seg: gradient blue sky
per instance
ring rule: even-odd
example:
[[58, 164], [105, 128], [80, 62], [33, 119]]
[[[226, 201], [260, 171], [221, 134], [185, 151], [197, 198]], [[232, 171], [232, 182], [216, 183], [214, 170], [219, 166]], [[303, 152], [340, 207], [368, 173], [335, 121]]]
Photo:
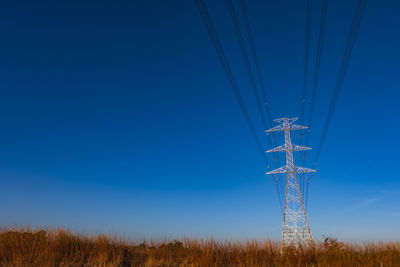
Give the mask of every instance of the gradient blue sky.
[[[64, 226], [76, 231], [114, 233], [132, 238], [214, 237], [219, 239], [280, 238], [282, 219], [274, 186], [269, 177], [264, 174], [266, 170], [193, 1], [7, 1], [0, 3], [0, 126], [0, 225]], [[398, 170], [399, 120], [400, 2], [384, 0], [368, 3], [331, 127], [317, 167], [318, 173], [310, 184], [309, 218], [314, 236], [330, 235], [347, 240], [400, 240], [400, 184]], [[304, 32], [306, 1], [262, 1], [248, 0], [247, 6], [273, 117], [298, 116], [300, 112], [304, 49]], [[310, 145], [314, 147], [318, 144], [350, 26], [355, 1], [330, 1], [314, 125]], [[263, 131], [225, 2], [205, 0], [260, 135]], [[321, 2], [314, 0], [310, 65], [314, 66]]]

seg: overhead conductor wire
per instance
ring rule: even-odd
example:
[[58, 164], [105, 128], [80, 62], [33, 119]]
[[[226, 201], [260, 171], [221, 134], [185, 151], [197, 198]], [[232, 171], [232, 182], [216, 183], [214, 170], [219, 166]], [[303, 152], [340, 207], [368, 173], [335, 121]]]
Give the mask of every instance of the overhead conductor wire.
[[[220, 61], [223, 67], [235, 96], [239, 104], [240, 108], [252, 135], [256, 143], [258, 149], [268, 169], [270, 169], [270, 166], [265, 154], [264, 150], [258, 137], [253, 123], [251, 119], [240, 92], [239, 88], [231, 70], [230, 66], [223, 50], [215, 29], [208, 12], [207, 8], [202, 0], [194, 0], [211, 40], [215, 48]], [[280, 203], [281, 207], [281, 211], [283, 215], [282, 203]]]
[[[239, 44], [241, 51], [246, 67], [247, 71], [253, 91], [256, 101], [257, 105], [262, 121], [263, 125], [265, 129], [272, 128], [272, 121], [269, 121], [270, 125], [268, 127], [262, 106], [262, 102], [258, 91], [254, 75], [251, 66], [248, 54], [246, 49], [244, 40], [242, 35], [237, 17], [232, 0], [226, 0], [229, 12], [231, 16], [234, 28]], [[270, 138], [267, 138], [268, 142], [271, 148], [273, 146]], [[279, 159], [273, 155], [275, 162]], [[271, 115], [268, 113], [269, 117]]]
[[[313, 82], [311, 99], [309, 115], [308, 122], [307, 126], [311, 129], [314, 110], [315, 106], [316, 96], [318, 86], [320, 70], [320, 66], [321, 62], [323, 46], [325, 33], [327, 16], [328, 8], [328, 0], [323, 0], [322, 5], [322, 9], [320, 21], [320, 28], [318, 41], [317, 54], [314, 75]], [[306, 204], [307, 209], [308, 197], [308, 190], [310, 177], [305, 181], [306, 183], [304, 188], [304, 176], [303, 179], [303, 184], [304, 196]], [[308, 146], [309, 141], [310, 131], [309, 130], [306, 134], [305, 146]], [[305, 155], [302, 159], [303, 166], [305, 164], [306, 158]]]
[[306, 102], [306, 93], [308, 78], [308, 70], [309, 56], [310, 36], [311, 17], [312, 9], [312, 0], [308, 0], [307, 3], [307, 14], [305, 31], [306, 31], [305, 55], [304, 60], [304, 71], [302, 97], [302, 107], [301, 116], [300, 120], [303, 125], [304, 122], [304, 118]]
[[[308, 67], [309, 63], [310, 31], [311, 24], [312, 6], [312, 0], [308, 0], [307, 3], [307, 10], [306, 19], [305, 30], [306, 36], [305, 41], [304, 62], [303, 84], [302, 91], [302, 102], [301, 115], [300, 120], [301, 124], [304, 124], [304, 120], [306, 104], [306, 95], [308, 80]], [[301, 180], [300, 184], [301, 192], [303, 192], [304, 188], [304, 174], [300, 174]], [[300, 156], [304, 156], [301, 154], [304, 152], [300, 152]]]
[[257, 56], [253, 35], [251, 29], [249, 20], [246, 7], [244, 1], [245, 0], [240, 0], [241, 8], [243, 16], [245, 22], [245, 26], [249, 41], [257, 73], [258, 78], [260, 85], [260, 90], [262, 95], [265, 108], [270, 126], [272, 127], [273, 123], [272, 118], [269, 107], [269, 103], [267, 99], [266, 91], [261, 73], [258, 56]]
[[[318, 160], [328, 132], [332, 117], [334, 113], [338, 99], [339, 98], [342, 86], [347, 70], [350, 60], [352, 52], [359, 29], [367, 2], [367, 0], [357, 0], [357, 3], [352, 22], [346, 45], [339, 72], [336, 83], [333, 96], [330, 104], [328, 114], [324, 126], [320, 141], [317, 150], [313, 165], [315, 166]], [[306, 200], [308, 202], [308, 196]]]
[[349, 33], [345, 50], [335, 87], [333, 96], [330, 104], [328, 114], [324, 126], [323, 130], [314, 161], [314, 166], [318, 160], [324, 143], [328, 132], [332, 117], [334, 113], [338, 99], [339, 98], [342, 86], [346, 73], [348, 67], [352, 52], [362, 19], [367, 2], [367, 0], [358, 0], [356, 9], [353, 18], [351, 29]]
[[[313, 113], [314, 113], [316, 94], [318, 86], [320, 70], [320, 66], [321, 62], [323, 46], [326, 26], [327, 13], [328, 9], [328, 0], [323, 0], [322, 6], [322, 10], [320, 22], [320, 27], [318, 43], [316, 61], [314, 75], [312, 90], [312, 91], [309, 116], [307, 125], [310, 129], [312, 125]], [[309, 140], [309, 133], [306, 138], [306, 145], [308, 144]]]
[[[273, 123], [268, 101], [265, 87], [261, 72], [258, 56], [256, 50], [253, 36], [248, 15], [246, 7], [244, 0], [240, 0], [240, 5], [242, 13], [243, 18], [245, 23], [245, 27], [248, 38], [253, 59], [259, 83], [262, 98], [265, 109], [270, 127], [272, 127]], [[229, 8], [234, 25], [236, 24], [235, 28], [237, 28], [236, 34], [238, 39], [243, 40], [237, 20], [237, 18], [232, 0], [227, 0], [228, 8]], [[284, 202], [280, 195], [284, 195], [284, 190], [279, 182], [282, 179], [274, 180], [278, 196], [280, 203]], [[239, 42], [242, 48], [242, 51], [246, 51], [244, 46], [244, 42], [239, 40]], [[273, 155], [273, 158], [276, 164], [279, 159], [279, 153], [277, 156]], [[247, 53], [242, 53], [243, 57], [248, 58]], [[276, 138], [272, 137], [274, 144], [276, 147]], [[252, 76], [250, 79], [254, 81], [253, 74], [249, 72]], [[251, 67], [247, 66], [248, 71], [251, 71]], [[245, 58], [245, 62], [249, 62], [249, 60]], [[252, 85], [254, 90], [256, 84]], [[270, 140], [268, 144], [271, 144]], [[270, 137], [271, 135], [266, 135]]]

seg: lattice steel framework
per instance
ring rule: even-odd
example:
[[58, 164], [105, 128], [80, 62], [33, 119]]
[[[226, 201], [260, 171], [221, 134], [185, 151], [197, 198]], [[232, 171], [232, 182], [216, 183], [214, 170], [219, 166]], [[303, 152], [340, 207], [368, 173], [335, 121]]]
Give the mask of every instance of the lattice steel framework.
[[308, 127], [293, 124], [298, 118], [283, 118], [274, 120], [274, 121], [281, 124], [265, 132], [267, 133], [280, 131], [284, 131], [285, 145], [279, 146], [266, 152], [286, 152], [286, 166], [284, 166], [269, 172], [266, 174], [286, 174], [286, 182], [285, 199], [284, 216], [282, 236], [282, 248], [293, 246], [297, 247], [301, 244], [306, 246], [310, 246], [314, 244], [307, 215], [305, 210], [301, 192], [298, 181], [296, 177], [296, 173], [301, 173], [314, 172], [316, 170], [294, 166], [293, 151], [309, 150], [312, 148], [296, 145], [292, 145], [290, 131], [295, 130], [307, 129]]

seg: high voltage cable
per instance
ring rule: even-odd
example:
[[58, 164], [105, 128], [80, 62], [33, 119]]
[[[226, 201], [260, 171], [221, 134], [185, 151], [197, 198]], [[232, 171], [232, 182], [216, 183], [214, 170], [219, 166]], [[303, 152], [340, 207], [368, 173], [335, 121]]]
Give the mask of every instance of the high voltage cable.
[[[226, 0], [229, 12], [231, 16], [234, 27], [235, 32], [241, 49], [242, 54], [251, 83], [261, 117], [264, 121], [264, 126], [266, 126], [265, 119], [262, 108], [261, 101], [259, 97], [255, 80], [255, 76], [251, 67], [250, 62], [244, 40], [243, 36], [241, 32], [235, 9], [234, 5], [232, 0]], [[256, 51], [253, 37], [247, 12], [244, 1], [240, 0], [240, 4], [243, 17], [245, 23], [245, 27], [248, 38], [249, 39], [250, 47], [254, 62], [257, 73], [258, 80], [260, 85], [260, 89], [268, 120], [270, 127], [273, 125], [272, 118], [268, 104], [265, 88], [260, 69], [258, 57]], [[278, 197], [280, 205], [282, 216], [283, 214], [283, 201], [281, 192], [282, 190], [282, 186], [280, 182], [279, 184], [280, 179], [276, 180], [275, 177], [273, 180], [275, 184]], [[280, 158], [274, 155], [273, 158], [276, 163]], [[272, 146], [269, 134], [267, 138], [268, 139], [269, 145]], [[276, 141], [273, 137], [274, 145], [276, 145]]]
[[[305, 30], [306, 36], [305, 41], [304, 62], [303, 86], [302, 89], [302, 106], [300, 120], [301, 124], [304, 124], [304, 120], [306, 104], [306, 95], [308, 80], [308, 67], [309, 63], [310, 31], [311, 22], [312, 8], [312, 0], [308, 0], [307, 3], [307, 8]], [[298, 177], [301, 177], [301, 181], [299, 186], [301, 187], [301, 191], [303, 191], [304, 183], [304, 174], [302, 174]]]
[[249, 59], [244, 42], [240, 29], [235, 10], [233, 5], [232, 0], [226, 0], [226, 1], [230, 15], [232, 19], [233, 24], [236, 36], [238, 40], [241, 51], [246, 67], [248, 75], [249, 76], [254, 95], [256, 99], [258, 110], [262, 119], [262, 122], [264, 126], [265, 130], [269, 128], [269, 126], [267, 125], [262, 106], [260, 98], [255, 81], [253, 73], [251, 67]]
[[334, 111], [339, 97], [344, 79], [349, 63], [352, 52], [357, 35], [359, 30], [360, 24], [362, 20], [364, 11], [368, 0], [358, 0], [355, 12], [353, 18], [351, 29], [349, 33], [346, 46], [338, 76], [336, 83], [333, 96], [330, 104], [328, 114], [324, 126], [323, 130], [314, 161], [314, 166], [319, 158], [320, 153], [326, 138]]
[[[251, 119], [242, 97], [236, 81], [234, 77], [227, 59], [223, 50], [215, 29], [208, 12], [207, 8], [202, 0], [194, 0], [197, 8], [203, 21], [212, 42], [215, 48], [220, 61], [223, 67], [235, 96], [238, 102], [243, 115], [255, 141], [258, 149], [268, 169], [270, 169], [270, 166], [266, 157], [265, 152], [258, 137], [253, 123]], [[278, 192], [278, 196], [280, 203], [282, 215], [283, 215], [282, 203], [279, 191]], [[273, 180], [276, 184], [280, 181], [273, 178]]]
[[311, 179], [313, 175], [311, 175], [307, 180], [305, 186], [306, 184], [305, 191], [305, 207], [307, 210], [308, 206], [308, 202], [309, 194], [308, 195], [309, 189], [309, 182]]
[[211, 39], [221, 63], [227, 76], [230, 83], [231, 87], [238, 102], [241, 110], [244, 117], [255, 141], [258, 149], [262, 156], [268, 168], [271, 168], [266, 157], [265, 152], [258, 137], [253, 123], [251, 119], [242, 97], [236, 81], [234, 77], [227, 59], [223, 50], [220, 42], [206, 7], [202, 0], [195, 0], [196, 5]]
[[306, 100], [306, 94], [308, 75], [308, 66], [309, 56], [310, 36], [311, 15], [312, 7], [312, 0], [308, 0], [307, 9], [306, 28], [305, 26], [306, 36], [305, 50], [304, 65], [304, 75], [303, 80], [302, 101], [302, 107], [301, 116], [300, 120], [303, 125], [304, 121], [305, 108]]
[[[309, 115], [307, 126], [311, 129], [312, 126], [313, 116], [315, 105], [316, 94], [318, 86], [320, 70], [320, 66], [321, 62], [323, 46], [325, 33], [328, 7], [328, 0], [323, 0], [322, 7], [320, 22], [320, 28], [318, 41], [317, 54], [313, 82], [311, 99]], [[308, 180], [304, 186], [304, 175], [302, 181], [303, 191], [306, 185], [305, 193], [306, 205], [307, 208], [308, 192]], [[309, 130], [306, 134], [305, 146], [308, 146], [310, 134]], [[305, 160], [305, 156], [302, 161], [304, 166]]]
[[[251, 66], [248, 54], [246, 48], [242, 33], [241, 32], [239, 24], [234, 6], [231, 0], [226, 0], [229, 12], [232, 19], [233, 24], [236, 36], [238, 40], [242, 55], [250, 81], [256, 101], [258, 110], [260, 114], [263, 125], [265, 130], [272, 127], [272, 121], [270, 121], [270, 125], [268, 126], [265, 118], [261, 100], [257, 87], [253, 72]], [[266, 137], [271, 148], [273, 146], [270, 138]], [[275, 156], [274, 159], [276, 161], [278, 160]]]
[[[318, 146], [316, 155], [314, 161], [314, 165], [316, 165], [324, 143], [336, 105], [341, 89], [350, 59], [354, 45], [359, 29], [360, 25], [367, 2], [367, 0], [358, 0], [354, 13], [351, 27], [345, 49], [335, 88], [331, 103], [330, 104], [328, 115], [324, 126], [323, 131], [320, 142]], [[306, 208], [308, 205], [308, 190], [309, 184], [307, 181], [306, 188]]]
[[[263, 99], [263, 102], [267, 116], [269, 124], [272, 128], [273, 122], [270, 110], [265, 87], [260, 68], [259, 60], [257, 54], [254, 42], [253, 34], [251, 29], [246, 7], [244, 0], [240, 0], [240, 5], [242, 13], [243, 19], [244, 19], [246, 32], [249, 40], [250, 45], [250, 49], [252, 54], [257, 75], [260, 87], [261, 94]], [[272, 139], [275, 146], [276, 144], [276, 138], [270, 135], [269, 134], [267, 138], [272, 137]], [[277, 156], [272, 156], [276, 163], [279, 159], [279, 155], [275, 155]], [[269, 140], [269, 144], [271, 144], [270, 142]]]
[[[315, 105], [316, 94], [318, 86], [320, 69], [324, 39], [326, 26], [327, 13], [328, 9], [328, 0], [323, 0], [322, 6], [322, 10], [320, 22], [320, 29], [318, 43], [316, 62], [315, 67], [313, 83], [311, 100], [309, 116], [307, 125], [311, 128], [313, 119], [313, 116]], [[309, 138], [309, 134], [307, 134], [306, 141], [306, 145], [308, 144]]]
[[281, 191], [282, 191], [280, 186], [278, 185], [281, 185], [277, 183], [280, 181], [276, 182], [275, 181], [276, 190], [277, 192], [280, 205], [280, 209], [281, 209], [282, 216], [284, 216], [283, 203], [281, 195]]
[[245, 24], [246, 31], [249, 39], [250, 46], [252, 53], [257, 73], [263, 99], [265, 108], [267, 114], [268, 120], [271, 126], [273, 125], [272, 119], [269, 107], [269, 104], [267, 100], [266, 92], [259, 64], [258, 55], [257, 57], [256, 49], [254, 44], [254, 40], [251, 29], [250, 24], [245, 5], [244, 0], [240, 0], [241, 8]]

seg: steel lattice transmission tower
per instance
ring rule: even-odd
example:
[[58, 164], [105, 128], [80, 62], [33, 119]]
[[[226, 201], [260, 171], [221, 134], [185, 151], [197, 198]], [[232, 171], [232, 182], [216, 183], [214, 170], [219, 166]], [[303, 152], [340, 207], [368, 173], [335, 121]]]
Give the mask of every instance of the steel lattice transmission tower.
[[266, 152], [286, 152], [286, 166], [284, 166], [269, 172], [266, 174], [286, 174], [286, 184], [285, 197], [284, 216], [282, 236], [282, 248], [293, 246], [298, 247], [300, 243], [306, 246], [310, 246], [314, 244], [311, 232], [298, 181], [296, 177], [296, 173], [300, 173], [315, 172], [315, 170], [296, 166], [294, 165], [293, 156], [293, 151], [309, 150], [312, 148], [296, 145], [292, 145], [290, 131], [294, 130], [307, 129], [308, 127], [293, 124], [298, 118], [280, 118], [273, 121], [280, 123], [280, 125], [266, 131], [267, 133], [280, 131], [284, 131], [285, 141], [285, 145], [281, 145]]

